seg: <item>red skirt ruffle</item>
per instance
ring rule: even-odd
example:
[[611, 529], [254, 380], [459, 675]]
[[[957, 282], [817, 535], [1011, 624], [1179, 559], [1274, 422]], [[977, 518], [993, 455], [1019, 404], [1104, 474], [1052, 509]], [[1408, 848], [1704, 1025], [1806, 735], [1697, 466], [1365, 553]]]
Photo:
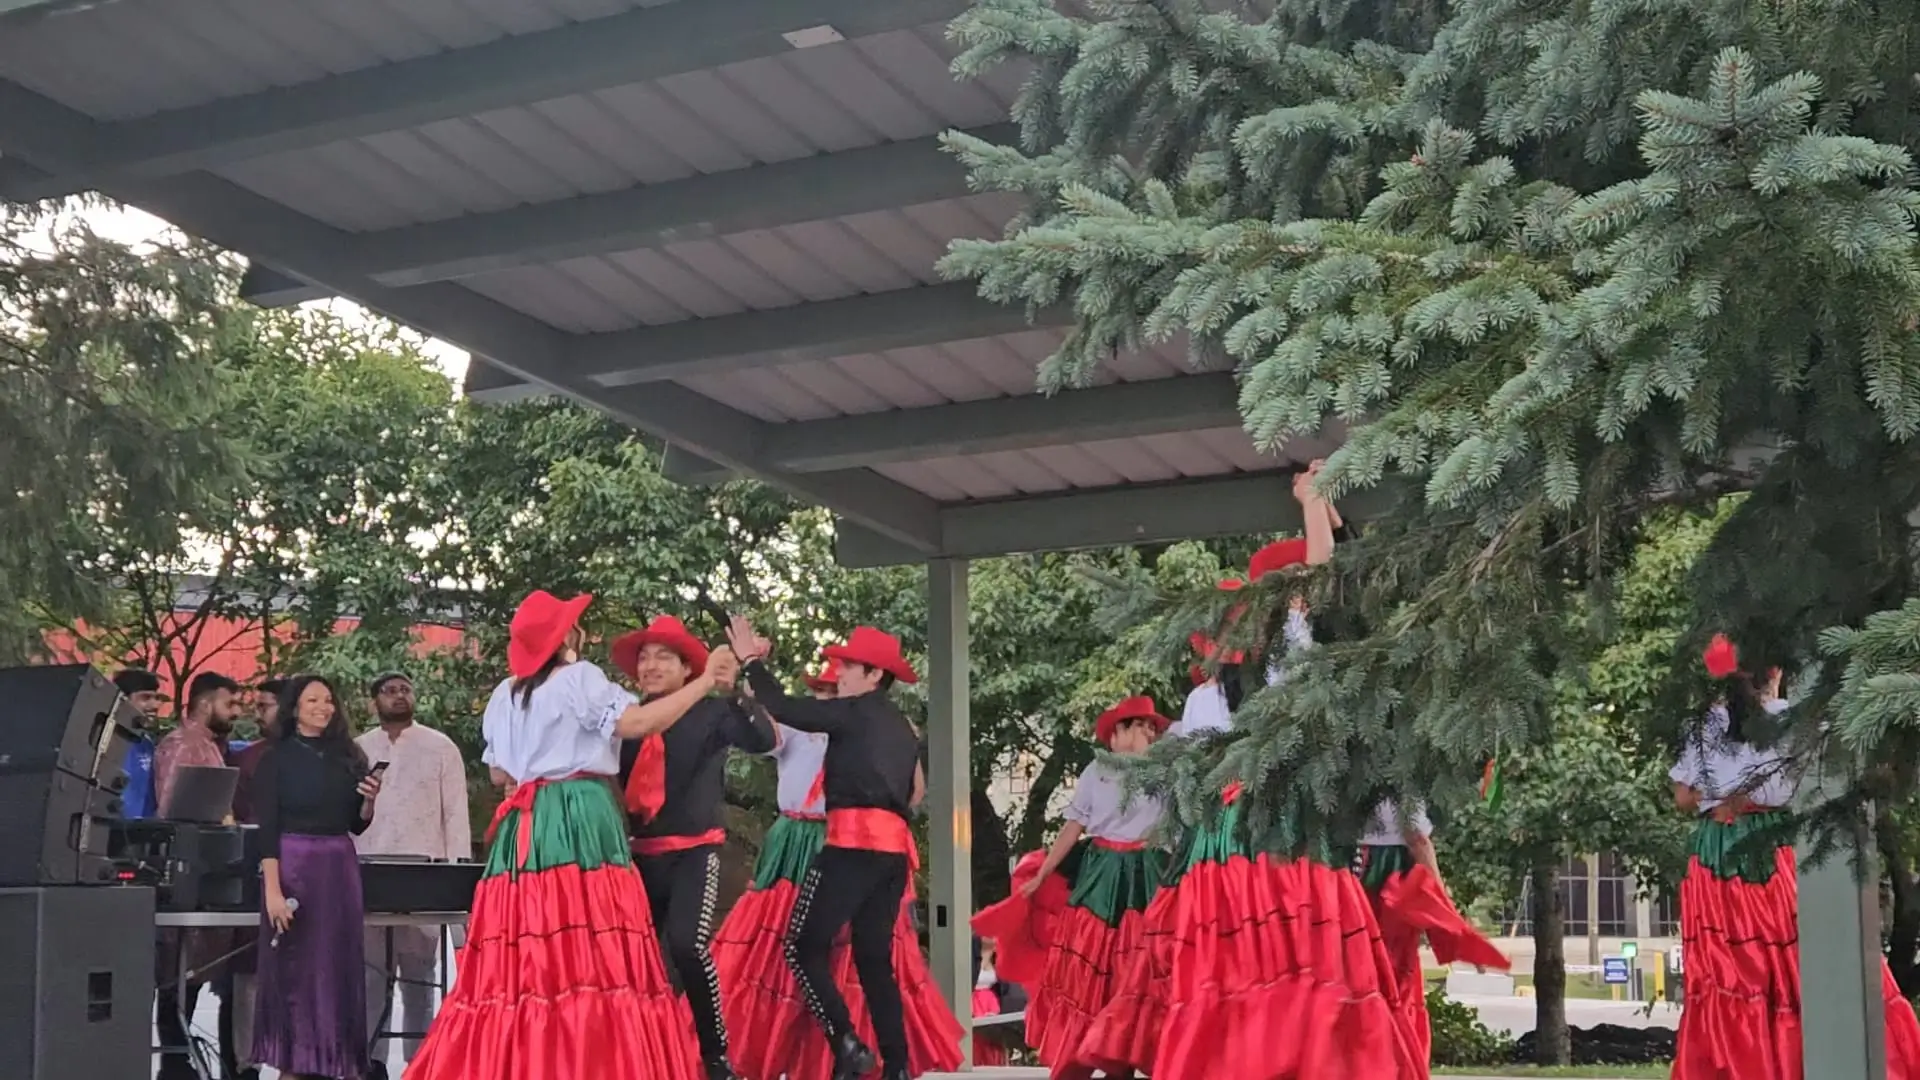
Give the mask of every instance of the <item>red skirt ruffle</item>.
[[[806, 1008], [785, 957], [785, 938], [798, 889], [784, 879], [765, 889], [751, 890], [740, 898], [712, 942], [734, 1067], [750, 1080], [831, 1080], [831, 1050], [817, 1022]], [[893, 961], [902, 996], [911, 1070], [914, 1075], [958, 1069], [962, 1059], [959, 1044], [963, 1031], [933, 981], [903, 904], [893, 932]], [[871, 1048], [876, 1038], [844, 933], [832, 959], [835, 981], [845, 999], [861, 1039]]]
[[[1006, 1048], [996, 1043], [986, 1040], [976, 1033], [974, 1040], [973, 1065], [977, 1066], [1006, 1066], [1009, 1062], [1010, 1056]], [[996, 1015], [1000, 1007], [999, 999], [992, 989], [976, 988], [972, 996], [972, 1015], [976, 1017]]]
[[1412, 1080], [1429, 1076], [1391, 1002], [1397, 980], [1367, 895], [1354, 874], [1308, 860], [1279, 861], [1263, 855], [1194, 864], [1177, 884], [1161, 891], [1148, 908], [1142, 950], [1082, 1039], [1074, 1065], [1114, 1074], [1131, 1068], [1156, 1077], [1219, 1080]]
[[659, 943], [639, 878], [630, 866], [608, 864], [588, 872], [570, 864], [536, 872], [498, 874], [483, 880], [475, 892], [466, 943], [458, 955], [458, 975], [407, 1074], [414, 1080], [580, 1080], [603, 1076], [695, 1076], [701, 1066], [688, 1008], [669, 988]]
[[1392, 1000], [1417, 1061], [1430, 1064], [1431, 1038], [1421, 946], [1424, 937], [1442, 966], [1458, 961], [1501, 970], [1509, 970], [1511, 962], [1462, 917], [1435, 877], [1425, 866], [1416, 866], [1391, 878], [1373, 898], [1382, 939], [1397, 979]]
[[1033, 987], [1044, 980], [1059, 920], [1066, 910], [1071, 890], [1070, 882], [1061, 874], [1051, 874], [1031, 898], [1022, 894], [1023, 887], [1036, 876], [1046, 854], [1036, 851], [1023, 856], [1013, 871], [1009, 898], [977, 911], [970, 923], [976, 935], [995, 944], [995, 971], [1003, 981]]
[[[1804, 1075], [1797, 920], [1797, 871], [1793, 849], [1784, 845], [1775, 852], [1775, 872], [1764, 885], [1737, 878], [1719, 878], [1694, 858], [1681, 885], [1682, 938], [1685, 964], [1685, 1005], [1681, 1014], [1672, 1078], [1682, 1080], [1800, 1080]], [[1889, 1080], [1920, 1080], [1920, 1024], [1883, 960], [1881, 965]]]
[[1026, 1039], [1044, 1065], [1073, 1063], [1086, 1032], [1111, 999], [1120, 980], [1137, 965], [1144, 947], [1144, 913], [1132, 911], [1123, 913], [1119, 926], [1112, 926], [1086, 908], [1066, 906], [1052, 932], [1053, 938], [1045, 969], [1037, 988], [1031, 990], [1026, 1020]]

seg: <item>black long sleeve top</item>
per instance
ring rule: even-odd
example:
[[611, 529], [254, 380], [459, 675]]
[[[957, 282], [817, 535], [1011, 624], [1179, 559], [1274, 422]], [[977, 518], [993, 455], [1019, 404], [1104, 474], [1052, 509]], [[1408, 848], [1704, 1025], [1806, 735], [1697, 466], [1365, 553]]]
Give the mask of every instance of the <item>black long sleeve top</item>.
[[826, 809], [882, 808], [906, 818], [910, 817], [913, 780], [922, 745], [911, 723], [883, 692], [877, 691], [849, 698], [821, 699], [793, 697], [759, 660], [745, 666], [756, 699], [779, 721], [801, 731], [828, 734], [829, 740], [823, 766]]
[[364, 764], [347, 749], [323, 740], [295, 735], [270, 745], [262, 755], [253, 778], [251, 797], [259, 828], [260, 853], [263, 858], [279, 858], [281, 837], [286, 834], [333, 836], [363, 833], [370, 823], [361, 813], [363, 799], [356, 789], [366, 773]]
[[[665, 769], [666, 793], [660, 812], [649, 822], [629, 814], [629, 829], [633, 837], [696, 836], [723, 826], [722, 806], [725, 794], [725, 760], [730, 746], [755, 754], [768, 752], [775, 746], [775, 732], [770, 722], [730, 698], [708, 698], [699, 702], [661, 735], [666, 751]], [[623, 790], [636, 762], [642, 740], [625, 740], [621, 746], [619, 779]]]

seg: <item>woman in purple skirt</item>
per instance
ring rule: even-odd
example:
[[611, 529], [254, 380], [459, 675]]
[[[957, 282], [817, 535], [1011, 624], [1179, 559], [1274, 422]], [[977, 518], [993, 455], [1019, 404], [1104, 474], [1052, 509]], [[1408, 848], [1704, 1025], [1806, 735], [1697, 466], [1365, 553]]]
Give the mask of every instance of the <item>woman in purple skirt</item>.
[[364, 831], [373, 816], [379, 781], [351, 734], [332, 687], [322, 676], [307, 674], [289, 679], [279, 699], [275, 741], [260, 761], [252, 786], [260, 834], [263, 910], [257, 973], [253, 1063], [276, 1069], [285, 1077], [355, 1080], [368, 1072], [368, 1036], [365, 1017], [364, 909], [358, 859], [352, 835]]

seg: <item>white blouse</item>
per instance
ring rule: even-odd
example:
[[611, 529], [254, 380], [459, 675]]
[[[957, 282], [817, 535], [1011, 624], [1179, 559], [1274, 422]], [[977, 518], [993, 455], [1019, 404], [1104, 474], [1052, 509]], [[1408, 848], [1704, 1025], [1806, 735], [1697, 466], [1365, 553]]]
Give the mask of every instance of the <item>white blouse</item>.
[[1125, 778], [1117, 771], [1096, 760], [1084, 770], [1075, 784], [1071, 800], [1065, 812], [1066, 820], [1081, 824], [1088, 835], [1097, 838], [1128, 843], [1146, 840], [1163, 814], [1162, 802], [1157, 799], [1138, 792], [1131, 801], [1124, 801]]
[[[1763, 807], [1785, 807], [1792, 801], [1795, 784], [1790, 770], [1791, 756], [1782, 745], [1762, 749], [1728, 738], [1730, 719], [1724, 706], [1717, 705], [1710, 710], [1697, 741], [1691, 743], [1670, 771], [1669, 778], [1701, 793], [1700, 812], [1710, 811], [1735, 793], [1744, 791], [1752, 802]], [[1789, 707], [1787, 701], [1777, 699], [1766, 703], [1766, 711], [1776, 715]]]
[[[1394, 800], [1386, 799], [1376, 805], [1361, 840], [1362, 846], [1398, 846], [1406, 844], [1409, 829], [1403, 825], [1400, 808]], [[1411, 831], [1422, 837], [1431, 836], [1432, 826], [1422, 802], [1411, 801], [1411, 812], [1408, 816]]]
[[767, 756], [773, 757], [777, 765], [777, 797], [779, 810], [788, 813], [825, 814], [824, 794], [809, 803], [807, 797], [822, 769], [829, 739], [825, 734], [806, 733], [776, 722], [779, 743]]
[[523, 706], [510, 678], [497, 686], [483, 715], [484, 763], [505, 772], [517, 782], [561, 779], [580, 773], [615, 776], [619, 766], [615, 728], [621, 713], [639, 702], [632, 693], [612, 682], [600, 668], [588, 662], [575, 662], [559, 667], [533, 692], [529, 703]]
[[[1231, 714], [1224, 688], [1215, 680], [1210, 680], [1188, 693], [1180, 719], [1169, 731], [1175, 736], [1195, 736], [1210, 731], [1228, 730], [1231, 726]], [[1283, 633], [1287, 653], [1292, 654], [1313, 645], [1310, 625], [1305, 613], [1290, 610]], [[1267, 670], [1267, 685], [1279, 685], [1285, 678], [1285, 667], [1283, 661], [1277, 661]]]

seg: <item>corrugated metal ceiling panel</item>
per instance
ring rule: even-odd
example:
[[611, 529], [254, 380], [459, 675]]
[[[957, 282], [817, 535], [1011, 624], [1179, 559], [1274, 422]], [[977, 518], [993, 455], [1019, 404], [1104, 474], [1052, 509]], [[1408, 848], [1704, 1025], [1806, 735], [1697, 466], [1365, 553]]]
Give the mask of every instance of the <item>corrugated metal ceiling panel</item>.
[[517, 268], [466, 280], [467, 287], [570, 332], [598, 332], [742, 313], [939, 283], [933, 265], [953, 239], [993, 234], [1014, 213], [1017, 203], [1007, 195], [993, 194], [683, 243], [658, 248]]
[[[682, 380], [686, 386], [770, 422], [801, 421], [1034, 394], [1037, 365], [1059, 345], [1063, 331], [1048, 329], [1004, 336], [846, 356], [825, 361], [787, 365], [757, 371]], [[1187, 374], [1184, 343], [1177, 342], [1159, 349], [1121, 357], [1105, 366], [1093, 383], [1146, 381]]]
[[650, 6], [670, 0], [120, 0], [9, 28], [0, 38], [0, 67], [20, 83], [101, 120], [120, 120], [304, 82]]
[[954, 49], [939, 25], [861, 38], [657, 80], [251, 160], [221, 169], [222, 176], [345, 230], [368, 231], [511, 208], [933, 135], [952, 127], [973, 127], [1004, 121], [1018, 82], [1002, 77], [987, 83], [958, 83], [946, 73]]
[[1280, 456], [1260, 453], [1243, 429], [1235, 427], [1085, 443], [1039, 449], [942, 458], [879, 467], [876, 471], [942, 502], [1001, 498], [1219, 476], [1270, 470], [1328, 455], [1338, 443], [1328, 439], [1296, 440]]

